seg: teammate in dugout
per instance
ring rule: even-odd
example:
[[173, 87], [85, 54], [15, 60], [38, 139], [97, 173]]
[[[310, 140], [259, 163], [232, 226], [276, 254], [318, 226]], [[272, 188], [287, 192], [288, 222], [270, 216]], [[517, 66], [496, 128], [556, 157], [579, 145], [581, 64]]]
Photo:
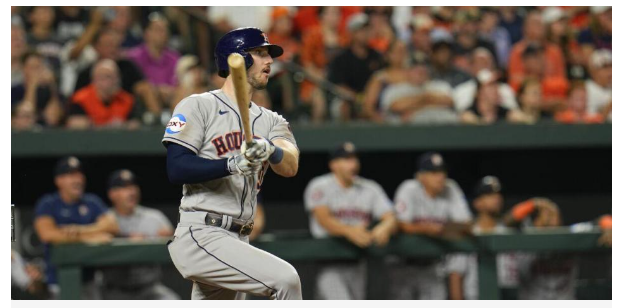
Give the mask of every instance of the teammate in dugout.
[[183, 277], [193, 281], [191, 299], [245, 299], [245, 293], [277, 299], [302, 299], [300, 279], [295, 268], [283, 260], [248, 244], [249, 239], [257, 209], [257, 195], [268, 167], [280, 176], [291, 177], [297, 175], [299, 152], [288, 122], [281, 116], [252, 102], [248, 103], [252, 133], [255, 139], [249, 147], [244, 141], [240, 115], [235, 98], [234, 85], [229, 73], [227, 58], [231, 53], [240, 53], [245, 59], [250, 98], [253, 91], [264, 89], [267, 84], [273, 59], [283, 54], [283, 48], [270, 44], [265, 33], [258, 28], [238, 28], [224, 35], [218, 42], [215, 48], [216, 62], [219, 76], [227, 79], [221, 89], [187, 97], [176, 106], [172, 118], [168, 124], [162, 142], [167, 148], [167, 168], [169, 179], [172, 183], [183, 184], [183, 196], [180, 206], [180, 218], [172, 241], [168, 246], [172, 261]]
[[[346, 142], [335, 150], [331, 155], [329, 165], [331, 172], [312, 179], [305, 190], [304, 199], [306, 210], [310, 212], [310, 228], [312, 235], [316, 238], [324, 238], [328, 236], [340, 236], [362, 248], [375, 244], [381, 246], [386, 245], [397, 229], [397, 223], [390, 200], [380, 185], [372, 180], [358, 176], [360, 165], [353, 143]], [[364, 262], [355, 262], [349, 263], [340, 263], [328, 262], [318, 273], [316, 290], [318, 299], [348, 299], [361, 300], [365, 299], [366, 266]], [[379, 220], [378, 224], [371, 229], [372, 220]]]
[[[473, 220], [464, 194], [456, 182], [447, 178], [447, 167], [443, 158], [439, 153], [429, 152], [421, 155], [418, 159], [418, 169], [415, 179], [407, 179], [397, 189], [394, 200], [399, 227], [402, 232], [409, 234], [419, 234], [434, 237], [442, 237], [449, 233], [449, 225], [465, 224]], [[429, 299], [440, 300], [448, 298], [455, 299], [463, 299], [462, 279], [467, 267], [467, 256], [463, 254], [448, 254], [445, 259], [408, 259], [405, 264], [399, 264], [391, 270], [392, 284], [390, 297], [394, 299]], [[449, 284], [449, 293], [445, 280], [447, 276]]]

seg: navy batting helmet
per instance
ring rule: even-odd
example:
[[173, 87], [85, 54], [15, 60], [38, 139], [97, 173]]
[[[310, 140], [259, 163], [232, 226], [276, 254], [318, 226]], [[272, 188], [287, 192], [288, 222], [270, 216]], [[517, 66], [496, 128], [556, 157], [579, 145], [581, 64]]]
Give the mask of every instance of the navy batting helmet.
[[229, 68], [227, 60], [229, 55], [233, 53], [239, 53], [245, 60], [246, 69], [248, 69], [252, 66], [253, 62], [252, 56], [248, 52], [250, 49], [263, 46], [268, 46], [268, 52], [272, 58], [280, 57], [283, 53], [283, 50], [280, 46], [271, 44], [269, 43], [267, 35], [260, 29], [252, 27], [234, 29], [224, 35], [217, 43], [214, 54], [215, 54], [217, 68], [219, 76], [225, 78], [229, 75]]

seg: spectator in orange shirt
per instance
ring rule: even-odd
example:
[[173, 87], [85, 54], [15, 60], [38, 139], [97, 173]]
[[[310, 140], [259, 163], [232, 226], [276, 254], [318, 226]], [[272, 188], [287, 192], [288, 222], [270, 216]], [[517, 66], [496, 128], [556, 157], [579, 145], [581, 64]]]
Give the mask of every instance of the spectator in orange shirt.
[[515, 84], [518, 80], [510, 78], [510, 84], [515, 90], [519, 90], [520, 85], [527, 79], [534, 79], [540, 82], [542, 94], [542, 104], [541, 108], [545, 111], [549, 112], [553, 112], [560, 108], [567, 94], [568, 88], [568, 81], [565, 76], [565, 71], [563, 76], [552, 75], [547, 73], [549, 60], [547, 57], [546, 49], [541, 45], [537, 44], [529, 44], [522, 52], [521, 58], [523, 69], [521, 83]]
[[69, 108], [69, 116], [67, 120], [67, 127], [74, 129], [85, 129], [93, 126], [97, 127], [130, 128], [128, 129], [137, 128], [140, 122], [133, 118], [135, 102], [133, 96], [121, 88], [120, 82], [119, 69], [114, 61], [109, 59], [104, 59], [96, 63], [92, 71], [92, 83], [76, 92], [72, 98], [72, 102]]
[[537, 11], [532, 11], [525, 17], [523, 29], [524, 35], [522, 40], [515, 44], [511, 51], [508, 68], [508, 75], [510, 84], [516, 92], [525, 79], [533, 77], [534, 72], [530, 71], [525, 62], [524, 52], [530, 46], [540, 46], [542, 53], [541, 66], [538, 73], [541, 75], [543, 83], [543, 108], [550, 110], [555, 108], [559, 101], [565, 97], [568, 88], [566, 73], [565, 58], [560, 48], [554, 44], [550, 43], [546, 41], [546, 31], [541, 14]]
[[562, 123], [567, 124], [583, 123], [588, 124], [600, 123], [604, 122], [604, 118], [602, 114], [589, 114], [587, 111], [587, 93], [585, 83], [581, 81], [575, 81], [569, 91], [566, 109], [560, 111], [555, 114], [555, 120]]

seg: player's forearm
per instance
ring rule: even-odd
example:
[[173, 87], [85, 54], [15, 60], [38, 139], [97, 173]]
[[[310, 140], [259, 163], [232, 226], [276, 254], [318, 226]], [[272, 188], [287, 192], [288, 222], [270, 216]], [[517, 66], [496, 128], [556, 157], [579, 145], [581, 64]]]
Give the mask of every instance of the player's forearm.
[[380, 228], [385, 229], [392, 234], [396, 232], [398, 228], [397, 220], [393, 214], [394, 213], [388, 213], [384, 215], [383, 216], [380, 222], [375, 228]]
[[111, 214], [104, 214], [105, 216], [98, 219], [95, 223], [87, 225], [80, 226], [79, 231], [81, 235], [90, 235], [94, 234], [103, 233], [118, 234], [119, 230], [117, 222]]
[[320, 220], [318, 220], [318, 223], [327, 231], [329, 235], [337, 237], [345, 236], [350, 226], [343, 224], [336, 219], [332, 217], [327, 217]]
[[276, 139], [273, 143], [282, 150], [283, 156], [279, 163], [275, 163], [271, 162], [271, 166], [274, 171], [278, 174], [284, 177], [292, 177], [296, 175], [298, 170], [299, 152], [297, 148], [289, 142], [281, 139]]
[[399, 224], [399, 228], [403, 233], [412, 234], [432, 235], [434, 233], [432, 229], [428, 224], [422, 223], [408, 223], [400, 222]]

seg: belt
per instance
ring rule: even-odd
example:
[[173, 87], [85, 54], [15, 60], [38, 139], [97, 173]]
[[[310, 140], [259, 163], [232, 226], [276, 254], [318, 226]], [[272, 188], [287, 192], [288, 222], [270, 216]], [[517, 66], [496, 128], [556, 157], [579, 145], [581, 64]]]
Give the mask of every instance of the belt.
[[244, 221], [235, 219], [228, 215], [209, 212], [188, 212], [180, 211], [179, 213], [178, 222], [183, 222], [197, 224], [201, 224], [219, 227], [232, 232], [245, 236], [249, 235], [252, 231], [254, 226], [254, 222], [246, 223]]

